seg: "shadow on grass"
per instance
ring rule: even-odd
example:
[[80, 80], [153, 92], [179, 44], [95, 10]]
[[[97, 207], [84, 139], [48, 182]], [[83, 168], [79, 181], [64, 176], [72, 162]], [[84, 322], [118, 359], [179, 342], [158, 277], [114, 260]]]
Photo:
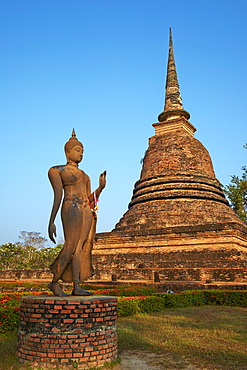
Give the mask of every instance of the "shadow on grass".
[[175, 368], [179, 368], [179, 361], [181, 366], [187, 361], [201, 368], [212, 369], [233, 370], [231, 369], [247, 370], [247, 308], [210, 306], [204, 307], [195, 307], [176, 309], [170, 309], [159, 313], [155, 313], [147, 315], [141, 314], [130, 317], [122, 318], [118, 319], [119, 343], [120, 357], [121, 351], [129, 349], [149, 350], [164, 353], [164, 359], [167, 359], [166, 368], [169, 368], [169, 360], [178, 362]]

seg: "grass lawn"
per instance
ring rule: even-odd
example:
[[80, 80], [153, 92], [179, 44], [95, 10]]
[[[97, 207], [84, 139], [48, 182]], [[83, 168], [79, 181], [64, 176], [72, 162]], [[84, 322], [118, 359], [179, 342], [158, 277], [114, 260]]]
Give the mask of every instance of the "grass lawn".
[[133, 350], [138, 349], [142, 349], [164, 354], [163, 361], [164, 369], [178, 369], [189, 363], [196, 365], [201, 369], [242, 370], [247, 369], [247, 308], [210, 306], [205, 306], [201, 307], [193, 307], [177, 309], [169, 309], [162, 312], [150, 314], [140, 314], [118, 319], [119, 343], [120, 358], [122, 351], [129, 349]]
[[[188, 363], [196, 366], [200, 369], [243, 370], [247, 370], [247, 308], [220, 306], [202, 306], [185, 308], [167, 309], [162, 312], [150, 314], [139, 314], [133, 316], [118, 318], [119, 348], [120, 358], [122, 352], [126, 350], [147, 350], [158, 354], [157, 358], [164, 364], [164, 369], [181, 369]], [[15, 354], [16, 334], [10, 333], [0, 339], [0, 369], [9, 370], [13, 370], [28, 369], [28, 367], [21, 367], [19, 364]], [[161, 360], [160, 353], [163, 356]]]

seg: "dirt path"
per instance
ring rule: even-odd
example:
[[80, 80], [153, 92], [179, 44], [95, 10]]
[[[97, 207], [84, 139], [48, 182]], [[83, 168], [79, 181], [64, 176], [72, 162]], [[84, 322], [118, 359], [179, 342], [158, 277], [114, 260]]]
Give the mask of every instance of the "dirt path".
[[208, 370], [205, 368], [199, 368], [193, 365], [189, 364], [186, 360], [182, 359], [182, 358], [176, 361], [173, 360], [163, 353], [154, 354], [147, 351], [127, 350], [129, 351], [123, 351], [120, 355], [121, 363], [114, 368], [114, 370], [174, 370]]

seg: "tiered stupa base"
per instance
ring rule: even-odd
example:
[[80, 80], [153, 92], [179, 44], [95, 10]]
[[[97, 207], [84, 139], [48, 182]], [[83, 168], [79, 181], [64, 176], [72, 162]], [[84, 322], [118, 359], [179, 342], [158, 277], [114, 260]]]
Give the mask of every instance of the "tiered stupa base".
[[247, 250], [246, 246], [247, 234], [246, 227], [235, 223], [225, 223], [225, 224], [172, 227], [162, 229], [150, 230], [148, 235], [143, 235], [141, 230], [130, 233], [123, 232], [114, 232], [97, 234], [96, 245], [94, 251], [95, 280], [131, 280], [164, 282], [169, 281], [195, 281], [204, 283], [209, 282], [247, 282]]

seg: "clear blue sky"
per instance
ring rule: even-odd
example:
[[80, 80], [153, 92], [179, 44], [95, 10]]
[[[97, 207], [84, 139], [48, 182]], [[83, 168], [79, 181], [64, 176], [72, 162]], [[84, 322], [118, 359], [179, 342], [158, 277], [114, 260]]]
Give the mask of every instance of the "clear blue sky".
[[[154, 134], [152, 123], [157, 122], [157, 116], [163, 109], [169, 33], [169, 27], [172, 27], [176, 62], [184, 108], [192, 114], [190, 121], [197, 129], [195, 136], [204, 144], [211, 154], [217, 177], [223, 184], [229, 183], [231, 174], [241, 174], [241, 166], [245, 165], [247, 152], [242, 146], [247, 140], [246, 110], [247, 102], [247, 20], [247, 0], [207, 0], [34, 0], [1, 0], [0, 5], [0, 123], [1, 127], [0, 244], [17, 241], [20, 230], [41, 232], [43, 236], [47, 236], [47, 227], [53, 195], [46, 173], [51, 166], [65, 163], [63, 148], [74, 127], [85, 148], [84, 159], [80, 166], [91, 178], [93, 188], [97, 188], [100, 171], [108, 170], [108, 184], [101, 197], [99, 214], [98, 231], [110, 231], [126, 210], [131, 197], [134, 183], [138, 180], [141, 168], [140, 161], [147, 147], [148, 138]], [[62, 237], [59, 214], [57, 218], [58, 240]]]

